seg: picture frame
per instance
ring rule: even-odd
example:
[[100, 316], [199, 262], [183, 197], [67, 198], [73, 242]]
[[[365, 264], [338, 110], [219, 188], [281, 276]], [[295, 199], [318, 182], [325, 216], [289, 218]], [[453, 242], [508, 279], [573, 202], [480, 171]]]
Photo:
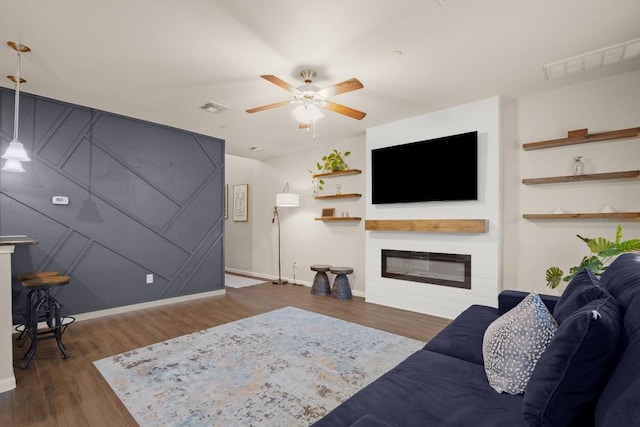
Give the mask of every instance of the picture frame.
[[324, 218], [325, 217], [334, 217], [335, 215], [335, 208], [324, 208], [323, 207], [321, 216]]
[[225, 184], [224, 191], [224, 202], [223, 200], [224, 219], [228, 219], [228, 184]]
[[249, 205], [248, 200], [249, 194], [248, 196], [249, 184], [242, 184], [238, 185], [233, 185], [233, 221], [240, 222], [248, 222], [248, 207]]

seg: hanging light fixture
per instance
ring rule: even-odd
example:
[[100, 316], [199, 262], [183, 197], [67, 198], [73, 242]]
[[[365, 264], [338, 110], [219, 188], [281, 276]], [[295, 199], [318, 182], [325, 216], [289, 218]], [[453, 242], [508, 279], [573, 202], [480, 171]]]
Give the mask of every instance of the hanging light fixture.
[[304, 104], [306, 105], [301, 105], [294, 109], [292, 112], [293, 117], [300, 123], [307, 124], [314, 122], [319, 119], [325, 116], [315, 104]]
[[20, 78], [20, 61], [21, 53], [30, 52], [30, 48], [21, 44], [10, 41], [6, 43], [17, 52], [17, 69], [16, 76], [8, 76], [9, 79], [14, 82], [16, 87], [15, 92], [14, 133], [13, 139], [2, 156], [2, 158], [6, 160], [5, 164], [2, 168], [2, 170], [13, 172], [23, 172], [25, 171], [20, 162], [25, 162], [31, 160], [27, 154], [22, 143], [18, 139], [19, 117], [19, 106], [20, 84], [27, 81]]
[[25, 170], [23, 167], [21, 162], [17, 160], [11, 159], [6, 159], [4, 166], [3, 165], [2, 170], [9, 172], [25, 172]]

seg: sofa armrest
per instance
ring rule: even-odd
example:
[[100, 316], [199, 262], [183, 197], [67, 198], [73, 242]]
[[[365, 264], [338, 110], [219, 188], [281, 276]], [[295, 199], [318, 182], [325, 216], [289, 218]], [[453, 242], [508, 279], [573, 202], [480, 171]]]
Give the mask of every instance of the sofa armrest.
[[[527, 292], [512, 290], [503, 290], [498, 297], [498, 307], [499, 315], [502, 315], [513, 308], [530, 293]], [[559, 298], [558, 296], [542, 294], [539, 294], [540, 298], [551, 313], [553, 313], [553, 310]]]

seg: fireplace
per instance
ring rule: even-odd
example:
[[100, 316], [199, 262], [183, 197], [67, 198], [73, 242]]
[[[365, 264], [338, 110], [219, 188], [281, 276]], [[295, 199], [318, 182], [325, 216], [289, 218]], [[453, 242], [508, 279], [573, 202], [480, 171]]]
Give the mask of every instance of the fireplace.
[[466, 289], [471, 289], [471, 255], [438, 253], [430, 252], [403, 251], [382, 249], [382, 277], [433, 284]]

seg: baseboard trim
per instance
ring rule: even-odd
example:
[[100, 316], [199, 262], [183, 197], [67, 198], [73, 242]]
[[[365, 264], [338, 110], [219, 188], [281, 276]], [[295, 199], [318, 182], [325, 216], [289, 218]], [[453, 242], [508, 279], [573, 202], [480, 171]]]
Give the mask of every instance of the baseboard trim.
[[[230, 273], [235, 273], [255, 277], [264, 278], [267, 280], [275, 280], [279, 277], [266, 274], [258, 273], [238, 269], [228, 268], [224, 270]], [[297, 285], [302, 285], [310, 288], [312, 286], [312, 282], [305, 281], [301, 281], [296, 278], [295, 283]], [[354, 296], [365, 298], [366, 296], [366, 292], [354, 290], [351, 291]], [[290, 283], [294, 283], [293, 279], [289, 277], [282, 277], [282, 279], [286, 280]]]
[[[107, 309], [73, 315], [76, 321], [80, 321], [99, 318], [119, 314], [130, 312], [138, 310], [162, 306], [182, 302], [215, 296], [226, 295], [226, 289], [212, 291], [175, 297], [164, 299], [129, 305]], [[44, 323], [38, 325], [44, 328]]]
[[0, 393], [1, 393], [12, 390], [16, 388], [16, 382], [15, 377], [16, 376], [12, 375], [11, 376], [0, 380]]

